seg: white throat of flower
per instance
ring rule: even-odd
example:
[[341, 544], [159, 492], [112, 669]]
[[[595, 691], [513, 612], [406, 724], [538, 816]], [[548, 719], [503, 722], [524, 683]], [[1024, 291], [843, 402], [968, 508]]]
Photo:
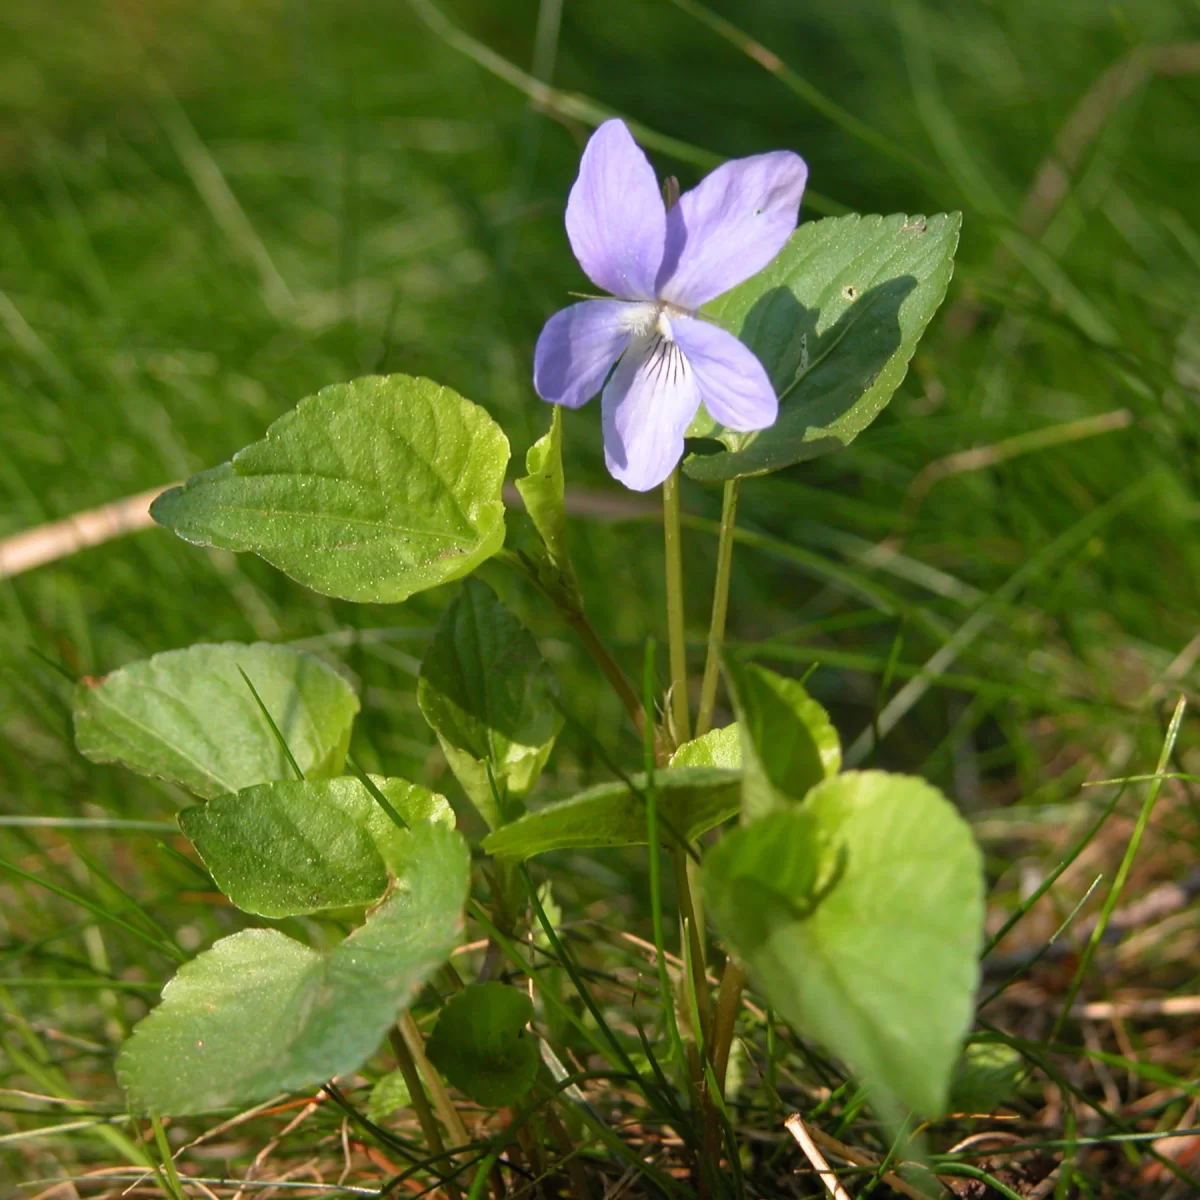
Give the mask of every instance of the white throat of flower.
[[692, 316], [685, 310], [662, 301], [629, 303], [624, 320], [630, 335], [630, 341], [627, 353], [638, 360], [644, 373], [654, 377], [657, 386], [678, 386], [691, 374], [686, 358], [674, 335], [671, 321]]

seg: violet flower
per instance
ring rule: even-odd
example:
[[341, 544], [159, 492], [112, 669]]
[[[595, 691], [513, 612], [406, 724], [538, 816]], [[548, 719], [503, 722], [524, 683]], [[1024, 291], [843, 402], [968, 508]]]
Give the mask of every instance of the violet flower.
[[545, 324], [535, 350], [534, 385], [543, 400], [577, 409], [601, 390], [605, 456], [610, 474], [631, 489], [644, 492], [662, 483], [682, 458], [686, 430], [703, 400], [711, 416], [725, 427], [742, 433], [766, 428], [776, 421], [779, 400], [761, 363], [734, 335], [698, 317], [701, 306], [761, 270], [780, 252], [796, 225], [808, 168], [800, 157], [786, 150], [725, 162], [667, 210], [651, 165], [621, 120], [603, 122], [588, 141], [566, 210], [566, 229], [576, 258], [592, 282], [616, 298], [583, 301], [557, 313]]

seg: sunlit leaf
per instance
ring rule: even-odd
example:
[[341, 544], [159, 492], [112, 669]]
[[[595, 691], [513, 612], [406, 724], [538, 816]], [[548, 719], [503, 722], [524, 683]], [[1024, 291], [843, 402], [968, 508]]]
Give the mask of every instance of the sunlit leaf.
[[705, 734], [680, 745], [670, 757], [671, 767], [714, 767], [723, 769], [738, 770], [743, 766], [739, 726], [735, 724], [712, 730]]
[[501, 548], [505, 537], [501, 490], [510, 448], [504, 434], [484, 409], [430, 380], [401, 375], [368, 377], [322, 389], [273, 424], [264, 439], [242, 450], [227, 464], [202, 473], [158, 498], [151, 509], [155, 519], [190, 542], [257, 553], [298, 581], [326, 595], [362, 602], [400, 602], [414, 593], [462, 577]]
[[529, 449], [526, 458], [526, 475], [516, 480], [515, 485], [524, 502], [528, 514], [542, 540], [546, 566], [572, 589], [577, 587], [567, 544], [567, 523], [565, 507], [565, 484], [562, 460], [562, 409], [557, 405], [553, 407], [550, 430]]
[[[372, 904], [384, 894], [391, 875], [402, 875], [411, 843], [359, 780], [345, 777], [318, 781], [283, 781], [253, 787], [182, 810], [177, 819], [221, 890], [243, 911], [276, 918]], [[411, 825], [432, 819], [453, 827], [454, 815], [445, 799], [405, 780], [378, 778], [373, 781], [398, 814]]]
[[[490, 834], [484, 842], [485, 851], [503, 858], [524, 859], [550, 851], [571, 848], [608, 847], [644, 844], [648, 841], [645, 802], [646, 775], [638, 774], [631, 781], [636, 791], [624, 782], [602, 784], [569, 799], [532, 812]], [[672, 829], [687, 839], [695, 838], [734, 815], [739, 808], [741, 772], [700, 767], [672, 768], [655, 773], [661, 836], [666, 840]]]
[[981, 857], [967, 825], [937, 789], [916, 778], [870, 771], [846, 773], [818, 784], [803, 803], [770, 814], [725, 836], [705, 857], [701, 881], [706, 908], [731, 953], [745, 964], [756, 987], [799, 1034], [817, 1040], [861, 1077], [889, 1121], [903, 1105], [929, 1118], [944, 1111], [951, 1074], [972, 1015], [984, 911]]
[[823, 707], [809, 696], [800, 681], [781, 676], [762, 667], [729, 660], [725, 667], [738, 721], [744, 770], [743, 820], [749, 821], [802, 798], [815, 784], [837, 772], [841, 763], [840, 740]]
[[306, 778], [340, 775], [359, 703], [347, 680], [315, 657], [282, 645], [224, 643], [167, 652], [117, 670], [97, 684], [81, 684], [76, 692], [74, 713], [76, 744], [83, 754], [97, 762], [119, 762], [137, 772], [170, 780], [206, 798], [272, 780], [295, 779], [295, 773], [245, 679], [250, 681]]
[[165, 988], [161, 1004], [137, 1026], [118, 1058], [118, 1075], [134, 1110], [180, 1116], [232, 1105], [247, 1106], [282, 1092], [309, 1087], [357, 1069], [378, 1045], [388, 1027], [459, 941], [469, 882], [470, 856], [462, 836], [445, 826], [430, 823], [413, 826], [401, 882], [363, 926], [328, 953], [315, 951], [275, 930], [247, 930], [223, 939], [182, 969]]

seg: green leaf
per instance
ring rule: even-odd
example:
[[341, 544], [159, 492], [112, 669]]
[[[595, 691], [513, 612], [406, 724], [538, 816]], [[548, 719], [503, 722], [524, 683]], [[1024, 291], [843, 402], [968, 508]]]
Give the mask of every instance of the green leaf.
[[706, 316], [738, 335], [763, 362], [781, 399], [779, 419], [771, 428], [752, 434], [735, 434], [702, 417], [689, 431], [690, 435], [717, 437], [730, 452], [687, 458], [683, 470], [696, 480], [717, 481], [770, 472], [843, 448], [879, 415], [901, 383], [920, 337], [944, 298], [951, 276], [962, 216], [956, 213], [928, 217], [850, 215], [802, 224], [781, 253], [763, 271], [706, 307]]
[[712, 731], [679, 746], [671, 756], [669, 764], [673, 767], [711, 767], [734, 770], [740, 770], [742, 766], [742, 755], [739, 726], [735, 723]]
[[359, 929], [328, 953], [317, 952], [275, 930], [248, 930], [226, 938], [182, 968], [164, 990], [161, 1004], [137, 1026], [118, 1058], [118, 1075], [134, 1110], [181, 1116], [231, 1105], [248, 1106], [282, 1092], [305, 1088], [358, 1069], [379, 1043], [388, 1027], [459, 941], [470, 873], [469, 851], [460, 834], [440, 824], [416, 824], [406, 835], [405, 870], [396, 888]]
[[[490, 834], [482, 844], [485, 852], [504, 858], [521, 860], [552, 851], [570, 848], [611, 847], [644, 844], [648, 841], [644, 798], [647, 776], [641, 774], [631, 777], [636, 792], [623, 782], [603, 784], [568, 799], [532, 812]], [[654, 773], [661, 829], [664, 821], [684, 837], [692, 840], [736, 814], [739, 808], [741, 772], [700, 767], [672, 768]], [[671, 835], [662, 828], [663, 841]]]
[[238, 551], [253, 551], [300, 582], [326, 595], [361, 602], [400, 603], [412, 594], [464, 576], [500, 549], [505, 538], [501, 490], [510, 449], [503, 432], [483, 409], [427, 379], [396, 375], [368, 377], [322, 389], [273, 424], [264, 439], [238, 452], [230, 463], [199, 475], [160, 496], [151, 508], [154, 519], [190, 542]]
[[[422, 714], [436, 734], [453, 772], [491, 828], [499, 826], [530, 790], [543, 769], [563, 721], [555, 702], [558, 687], [533, 638], [486, 584], [470, 578], [447, 609], [422, 665], [417, 694]], [[501, 796], [498, 807], [491, 781]]]
[[481, 1105], [494, 1109], [515, 1103], [527, 1093], [534, 1082], [540, 1059], [535, 1043], [524, 1028], [533, 1016], [533, 1006], [528, 996], [511, 985], [496, 983], [473, 984], [453, 997], [441, 1011], [426, 1048], [429, 1059], [453, 1086]]
[[758, 666], [727, 660], [725, 668], [738, 719], [744, 768], [743, 821], [751, 821], [800, 799], [818, 782], [837, 773], [841, 764], [840, 740], [823, 707], [809, 696], [802, 684]]
[[567, 523], [565, 507], [565, 482], [562, 461], [562, 409], [555, 404], [549, 431], [531, 447], [526, 456], [526, 476], [517, 480], [515, 485], [524, 502], [526, 510], [543, 542], [546, 565], [577, 595], [577, 584], [567, 545]]
[[273, 780], [296, 777], [241, 671], [249, 678], [306, 778], [321, 778], [341, 774], [359, 702], [347, 680], [317, 658], [283, 645], [199, 644], [126, 666], [95, 685], [80, 685], [76, 693], [74, 715], [76, 745], [84, 755], [96, 762], [118, 762], [139, 773], [164, 778], [206, 798]]
[[397, 1110], [411, 1106], [411, 1095], [402, 1071], [396, 1070], [381, 1077], [373, 1086], [367, 1105], [367, 1118], [377, 1124], [381, 1124]]
[[883, 1116], [894, 1121], [900, 1104], [932, 1119], [944, 1110], [950, 1078], [972, 1015], [984, 915], [982, 859], [967, 825], [937, 789], [916, 778], [871, 771], [849, 772], [818, 784], [801, 805], [770, 814], [727, 835], [705, 858], [701, 881], [706, 908], [730, 951], [743, 962], [765, 997], [797, 1032], [820, 1042], [866, 1081]]
[[[358, 779], [342, 778], [316, 781], [285, 781], [251, 787], [183, 810], [177, 818], [222, 892], [242, 910], [273, 919], [373, 904], [384, 894], [391, 876], [404, 874], [405, 853], [411, 844]], [[374, 782], [405, 821], [412, 825], [433, 819], [453, 828], [454, 815], [445, 799], [405, 780], [377, 778]]]

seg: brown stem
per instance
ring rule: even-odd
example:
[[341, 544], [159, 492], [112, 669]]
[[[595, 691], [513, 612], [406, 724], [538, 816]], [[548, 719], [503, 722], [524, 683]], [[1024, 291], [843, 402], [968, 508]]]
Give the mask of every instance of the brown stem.
[[[444, 1155], [445, 1146], [414, 1059], [399, 1029], [394, 1026], [389, 1032], [389, 1042], [408, 1090], [412, 1106], [416, 1114], [431, 1153], [435, 1155]], [[452, 1197], [460, 1198], [462, 1194], [456, 1183], [447, 1180], [444, 1186]]]
[[719, 1087], [724, 1095], [728, 1065], [745, 979], [744, 972], [731, 957], [727, 962], [719, 990], [713, 1036], [713, 1070]]
[[450, 1135], [458, 1145], [464, 1145], [472, 1141], [436, 1070], [425, 1055], [423, 1038], [411, 1014], [407, 1011], [399, 1020], [398, 1027], [402, 1040], [410, 1054], [416, 1069], [424, 1080], [438, 1115]]

